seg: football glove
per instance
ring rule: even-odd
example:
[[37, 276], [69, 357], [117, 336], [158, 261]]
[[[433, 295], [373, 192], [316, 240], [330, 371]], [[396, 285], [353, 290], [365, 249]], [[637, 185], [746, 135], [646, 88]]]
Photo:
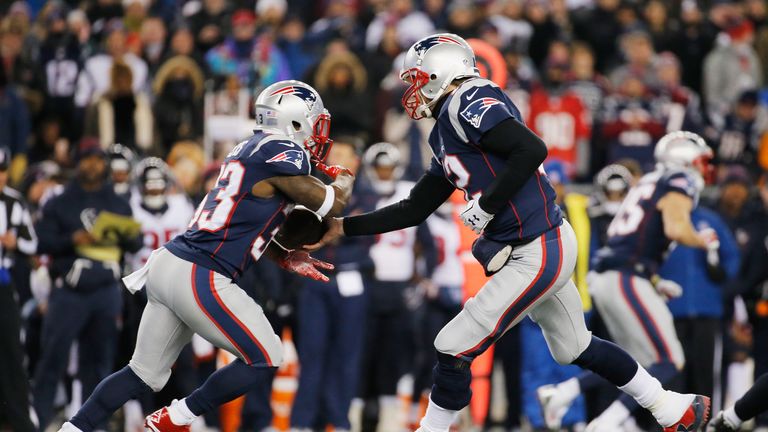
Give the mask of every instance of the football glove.
[[480, 206], [478, 199], [474, 199], [468, 202], [464, 210], [460, 213], [460, 217], [464, 225], [469, 227], [476, 233], [480, 234], [486, 227], [494, 217], [494, 215], [486, 212]]
[[290, 272], [319, 281], [328, 282], [330, 279], [319, 270], [334, 270], [333, 264], [311, 257], [308, 252], [297, 250], [292, 250], [287, 253], [278, 263], [281, 268]]

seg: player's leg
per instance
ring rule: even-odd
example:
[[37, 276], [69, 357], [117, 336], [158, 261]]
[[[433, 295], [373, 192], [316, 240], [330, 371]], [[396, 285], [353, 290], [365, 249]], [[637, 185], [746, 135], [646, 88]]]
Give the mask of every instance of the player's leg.
[[554, 293], [561, 284], [569, 277], [575, 262], [575, 253], [563, 254], [561, 227], [548, 232], [544, 236], [516, 249], [508, 263], [485, 284], [475, 297], [468, 300], [461, 312], [442, 329], [435, 339], [438, 361], [433, 370], [434, 382], [426, 415], [421, 422], [422, 429], [428, 432], [447, 431], [459, 410], [466, 406], [471, 398], [470, 384], [471, 380], [470, 364], [473, 359], [489, 347], [511, 327], [521, 320], [530, 308]]
[[[613, 340], [620, 341], [622, 347], [643, 366], [655, 365], [648, 371], [663, 382], [677, 372], [671, 360], [674, 355], [682, 363], [682, 349], [676, 337], [671, 317], [666, 306], [661, 299], [653, 302], [652, 309], [659, 309], [659, 316], [655, 321], [664, 324], [665, 336], [671, 342], [666, 342], [657, 324], [649, 325], [653, 320], [647, 311], [648, 307], [640, 307], [639, 297], [659, 297], [653, 287], [642, 285], [640, 291], [630, 286], [629, 278], [616, 271], [600, 273], [591, 273], [589, 277], [590, 291], [594, 305], [601, 315]], [[538, 394], [547, 418], [556, 426], [559, 417], [567, 410], [570, 404], [578, 395], [599, 385], [603, 378], [586, 370], [584, 374], [553, 386], [541, 388]], [[606, 416], [603, 420], [611, 419], [611, 423], [619, 423], [638, 407], [632, 397], [623, 396], [623, 405], [614, 405], [605, 412]], [[659, 351], [667, 361], [657, 365], [660, 358]], [[647, 337], [652, 334], [653, 338]]]
[[[554, 358], [562, 364], [572, 363], [596, 373], [604, 378], [635, 399], [640, 406], [649, 409], [659, 423], [665, 427], [676, 426], [682, 421], [700, 424], [707, 419], [704, 410], [708, 409], [708, 401], [699, 400], [693, 395], [683, 395], [663, 389], [660, 382], [653, 377], [626, 352], [614, 344], [590, 335], [585, 325], [578, 291], [570, 280], [558, 293], [536, 307], [530, 316], [541, 326]], [[585, 342], [587, 347], [582, 348]]]
[[[665, 302], [648, 280], [624, 273], [613, 273], [609, 277], [616, 276], [616, 282], [611, 293], [611, 300], [604, 299], [609, 295], [600, 295], [601, 312], [607, 304], [614, 310], [606, 324], [614, 339], [626, 345], [629, 353], [637, 359], [644, 359], [639, 363], [647, 366], [648, 372], [664, 385], [672, 381], [684, 365], [685, 360], [682, 345], [677, 336], [673, 318]], [[603, 430], [614, 427], [625, 421], [638, 406], [635, 400], [627, 394], [624, 394], [593, 422], [595, 430], [598, 423], [604, 423]]]
[[[173, 306], [175, 312], [193, 331], [220, 348], [225, 349], [239, 358], [235, 361], [213, 373], [203, 385], [186, 398], [168, 408], [168, 412], [175, 425], [191, 424], [196, 417], [242, 395], [263, 380], [272, 379], [269, 368], [278, 367], [282, 362], [282, 348], [280, 339], [274, 332], [261, 307], [231, 280], [218, 273], [173, 257], [188, 266], [186, 277], [191, 286], [188, 291], [176, 290]], [[162, 422], [160, 410], [147, 419], [151, 422]]]
[[715, 432], [728, 432], [740, 430], [742, 423], [751, 419], [768, 410], [768, 375], [763, 375], [756, 380], [752, 388], [743, 395], [734, 405], [719, 413], [710, 424], [708, 430]]

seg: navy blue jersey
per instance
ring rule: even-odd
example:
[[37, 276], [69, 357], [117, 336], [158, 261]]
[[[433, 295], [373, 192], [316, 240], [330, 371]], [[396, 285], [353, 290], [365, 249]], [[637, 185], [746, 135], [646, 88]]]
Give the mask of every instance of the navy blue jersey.
[[597, 271], [614, 270], [625, 270], [647, 277], [654, 275], [659, 267], [671, 241], [665, 236], [661, 212], [657, 208], [659, 200], [669, 192], [677, 192], [686, 195], [697, 203], [701, 185], [694, 176], [683, 171], [662, 171], [658, 170], [645, 175], [628, 193], [616, 215], [608, 227], [608, 244], [595, 255], [594, 267]]
[[250, 139], [236, 146], [223, 162], [216, 185], [201, 202], [186, 232], [178, 236], [166, 245], [167, 249], [181, 258], [211, 269], [236, 280], [252, 262], [258, 260], [293, 207], [293, 203], [284, 195], [278, 192], [272, 198], [258, 198], [250, 192], [255, 184], [270, 177], [308, 175], [311, 169], [308, 156], [302, 147], [283, 136], [257, 131]]
[[[491, 81], [477, 78], [465, 81], [445, 101], [437, 118], [437, 122], [428, 139], [434, 156], [428, 173], [445, 177], [456, 187], [464, 191], [466, 200], [478, 198], [493, 181], [497, 172], [507, 169], [507, 160], [480, 148], [479, 143], [483, 134], [506, 119], [514, 118], [523, 123], [519, 110], [502, 90]], [[508, 243], [526, 242], [561, 224], [562, 218], [561, 210], [555, 203], [555, 192], [541, 167], [509, 201], [507, 207], [497, 213], [483, 233], [491, 240]]]

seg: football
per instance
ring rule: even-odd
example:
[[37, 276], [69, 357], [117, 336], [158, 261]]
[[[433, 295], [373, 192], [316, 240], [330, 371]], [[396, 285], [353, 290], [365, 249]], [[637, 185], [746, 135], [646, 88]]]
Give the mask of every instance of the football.
[[303, 206], [296, 206], [287, 217], [280, 230], [275, 238], [278, 243], [288, 249], [296, 249], [302, 246], [315, 243], [320, 240], [325, 232], [325, 227], [321, 219], [317, 214]]

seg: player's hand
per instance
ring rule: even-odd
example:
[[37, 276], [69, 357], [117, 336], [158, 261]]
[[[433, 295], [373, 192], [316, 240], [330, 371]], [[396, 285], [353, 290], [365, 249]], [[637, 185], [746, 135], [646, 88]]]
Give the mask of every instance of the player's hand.
[[72, 235], [72, 241], [75, 246], [81, 246], [90, 245], [95, 243], [95, 238], [87, 230], [82, 229], [75, 231]]
[[671, 280], [665, 279], [660, 279], [656, 282], [655, 287], [658, 293], [666, 300], [668, 300], [680, 297], [683, 293], [683, 288], [677, 283]]
[[325, 221], [327, 230], [321, 239], [316, 243], [303, 246], [303, 249], [310, 252], [317, 250], [343, 236], [344, 236], [343, 225], [343, 218], [326, 218]]
[[720, 245], [719, 239], [717, 233], [714, 229], [710, 228], [705, 228], [697, 232], [698, 236], [704, 245], [704, 249], [708, 251], [715, 251], [719, 249]]
[[351, 176], [353, 176], [352, 172], [348, 169], [344, 167], [339, 165], [335, 165], [329, 166], [321, 162], [317, 162], [315, 165], [318, 170], [324, 173], [334, 180], [341, 174]]
[[7, 250], [15, 250], [17, 246], [17, 238], [14, 233], [10, 231], [0, 237], [0, 244]]
[[485, 229], [489, 222], [493, 219], [494, 215], [486, 212], [481, 208], [477, 199], [474, 199], [468, 202], [464, 210], [460, 213], [460, 217], [464, 225], [469, 227], [476, 233], [480, 234]]
[[278, 263], [280, 267], [290, 272], [319, 281], [328, 282], [330, 279], [319, 270], [333, 270], [335, 265], [312, 257], [305, 251], [295, 250], [287, 253], [285, 257]]

